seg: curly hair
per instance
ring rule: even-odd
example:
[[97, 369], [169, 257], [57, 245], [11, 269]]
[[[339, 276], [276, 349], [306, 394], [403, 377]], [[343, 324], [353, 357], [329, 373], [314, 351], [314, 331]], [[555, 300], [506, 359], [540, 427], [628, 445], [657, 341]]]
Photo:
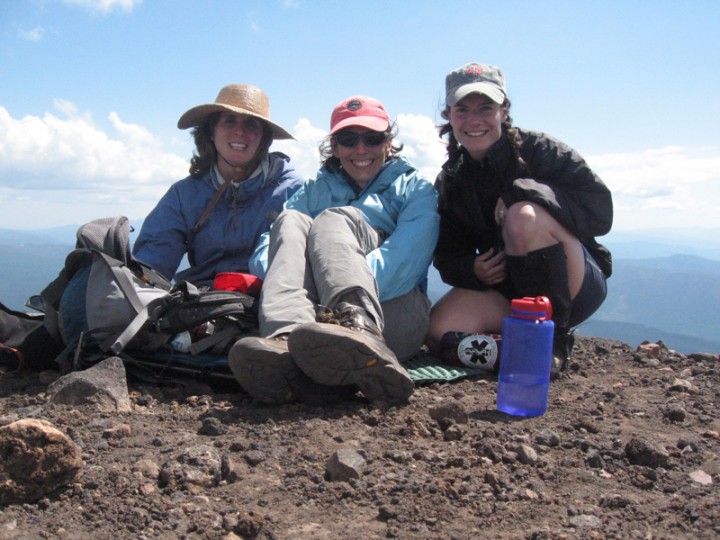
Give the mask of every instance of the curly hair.
[[[526, 170], [527, 166], [520, 153], [522, 141], [517, 130], [512, 123], [512, 119], [509, 113], [511, 106], [511, 102], [507, 97], [502, 105], [506, 110], [508, 114], [506, 119], [501, 126], [503, 136], [508, 140], [518, 167], [522, 171]], [[448, 141], [446, 146], [448, 155], [452, 155], [458, 150], [460, 146], [454, 135], [452, 127], [449, 122], [450, 108], [448, 105], [441, 113], [441, 117], [448, 122], [440, 125], [438, 127], [440, 137], [448, 136]]]
[[[213, 139], [214, 131], [221, 117], [222, 112], [216, 112], [209, 115], [205, 122], [199, 126], [193, 128], [192, 133], [196, 148], [190, 163], [189, 173], [194, 178], [198, 179], [208, 172], [216, 161], [218, 156]], [[260, 121], [263, 130], [263, 134], [256, 155], [253, 159], [254, 165], [246, 168], [250, 175], [255, 168], [257, 163], [268, 153], [269, 148], [273, 141], [273, 135], [270, 127], [266, 122]]]
[[[332, 135], [327, 135], [319, 145], [320, 161], [321, 167], [326, 168], [329, 172], [334, 173], [343, 170], [340, 160], [332, 154]], [[394, 122], [386, 132], [391, 142], [390, 154], [387, 156], [386, 161], [397, 158], [405, 145], [402, 144], [393, 144], [392, 142], [397, 135], [398, 129]]]

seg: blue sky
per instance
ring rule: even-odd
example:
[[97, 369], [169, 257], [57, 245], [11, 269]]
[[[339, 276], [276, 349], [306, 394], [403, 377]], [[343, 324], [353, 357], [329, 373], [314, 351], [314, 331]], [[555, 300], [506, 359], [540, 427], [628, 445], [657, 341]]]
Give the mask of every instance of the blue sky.
[[334, 104], [356, 93], [380, 98], [397, 122], [406, 154], [432, 179], [445, 158], [436, 130], [447, 72], [471, 60], [498, 65], [505, 71], [515, 125], [552, 134], [580, 151], [614, 192], [616, 230], [720, 227], [720, 2], [709, 0], [504, 1], [464, 0], [427, 1], [257, 0], [0, 0], [0, 228], [31, 229], [82, 223], [94, 218], [122, 214], [134, 219], [144, 217], [173, 181], [185, 177], [193, 147], [188, 132], [176, 129], [178, 117], [192, 106], [212, 102], [221, 86], [235, 81], [260, 85], [270, 97], [273, 120], [292, 131], [299, 141], [273, 145], [291, 156], [298, 171], [312, 177], [318, 166], [317, 145], [326, 132]]

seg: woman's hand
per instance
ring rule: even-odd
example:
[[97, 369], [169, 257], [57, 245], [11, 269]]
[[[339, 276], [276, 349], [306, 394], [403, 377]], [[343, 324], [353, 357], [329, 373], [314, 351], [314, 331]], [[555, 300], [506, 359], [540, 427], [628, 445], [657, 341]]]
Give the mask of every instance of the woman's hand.
[[505, 251], [496, 252], [493, 248], [479, 255], [475, 258], [473, 267], [475, 275], [483, 283], [490, 286], [499, 284], [506, 279], [506, 274]]

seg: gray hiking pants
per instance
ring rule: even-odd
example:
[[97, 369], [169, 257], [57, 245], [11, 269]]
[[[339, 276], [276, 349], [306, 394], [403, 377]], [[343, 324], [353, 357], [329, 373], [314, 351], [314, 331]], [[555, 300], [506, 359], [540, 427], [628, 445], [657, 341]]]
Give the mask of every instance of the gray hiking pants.
[[344, 301], [364, 308], [382, 330], [387, 344], [400, 360], [407, 359], [416, 354], [424, 342], [429, 323], [430, 300], [417, 288], [400, 297], [380, 303], [377, 284], [365, 256], [384, 241], [383, 236], [368, 225], [360, 211], [352, 207], [338, 207], [325, 210], [314, 219], [298, 211], [284, 210], [271, 227], [268, 259], [269, 267], [260, 298], [259, 330], [261, 335], [268, 337], [290, 332], [298, 325], [316, 321], [316, 306], [321, 305], [331, 308]]

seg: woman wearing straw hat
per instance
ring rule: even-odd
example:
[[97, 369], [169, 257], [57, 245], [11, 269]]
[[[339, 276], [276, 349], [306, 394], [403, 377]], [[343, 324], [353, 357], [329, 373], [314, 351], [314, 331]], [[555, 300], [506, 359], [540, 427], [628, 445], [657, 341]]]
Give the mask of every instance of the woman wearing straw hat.
[[[182, 115], [178, 122], [179, 129], [192, 128], [196, 151], [191, 159], [190, 176], [175, 183], [146, 218], [133, 250], [134, 256], [171, 279], [186, 280], [200, 286], [210, 285], [219, 272], [248, 272], [249, 259], [263, 234], [282, 210], [284, 203], [302, 183], [302, 178], [291, 168], [288, 157], [278, 152], [269, 153], [269, 148], [274, 139], [293, 139], [292, 135], [269, 118], [269, 99], [260, 88], [243, 84], [230, 84], [221, 89], [214, 103], [193, 107]], [[175, 274], [185, 253], [191, 266]]]

